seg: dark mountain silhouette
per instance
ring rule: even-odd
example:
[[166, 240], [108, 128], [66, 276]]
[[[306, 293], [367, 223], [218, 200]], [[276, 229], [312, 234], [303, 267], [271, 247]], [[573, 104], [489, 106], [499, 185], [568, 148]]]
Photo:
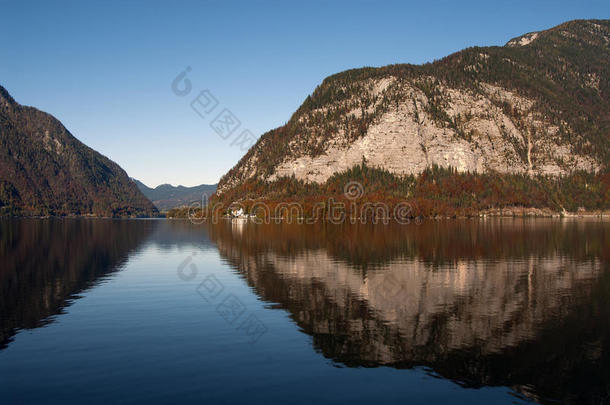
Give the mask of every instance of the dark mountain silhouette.
[[0, 215], [72, 215], [115, 216], [151, 216], [157, 213], [156, 207], [138, 190], [136, 185], [119, 165], [79, 141], [54, 117], [33, 107], [23, 106], [16, 102], [4, 88], [0, 86]]

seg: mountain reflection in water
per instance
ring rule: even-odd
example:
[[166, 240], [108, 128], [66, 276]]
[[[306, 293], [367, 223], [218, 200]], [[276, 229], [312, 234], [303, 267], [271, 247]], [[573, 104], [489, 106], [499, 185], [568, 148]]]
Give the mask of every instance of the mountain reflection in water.
[[342, 225], [260, 225], [239, 221], [208, 225], [209, 237], [217, 246], [222, 256], [238, 270], [261, 298], [288, 312], [304, 333], [312, 336], [315, 349], [338, 364], [349, 366], [410, 368], [416, 366], [427, 366], [436, 374], [467, 386], [507, 385], [528, 397], [543, 402], [554, 399], [575, 403], [605, 403], [610, 400], [610, 347], [608, 322], [610, 318], [609, 225], [606, 221], [510, 220], [425, 222], [422, 226]]
[[185, 222], [172, 223], [153, 220], [84, 220], [80, 219], [50, 220], [23, 220], [0, 220], [0, 333], [0, 349], [5, 348], [18, 330], [36, 328], [52, 322], [55, 316], [61, 314], [68, 305], [84, 291], [97, 285], [115, 272], [120, 270], [130, 255], [142, 247], [145, 241], [155, 244], [158, 248], [167, 250], [177, 245], [188, 246], [209, 247], [209, 241], [201, 227]]
[[[4, 220], [0, 220], [0, 397], [6, 402], [72, 402], [95, 393], [98, 403], [163, 401], [212, 402], [278, 401], [293, 396], [305, 403], [392, 401], [402, 399], [415, 403], [461, 402], [512, 403], [527, 399], [542, 403], [610, 404], [610, 239], [610, 222], [590, 220], [524, 220], [520, 219], [427, 221], [420, 225], [313, 225], [281, 224], [259, 225], [245, 221], [222, 221], [218, 224], [193, 225], [186, 221], [140, 220]], [[224, 283], [226, 296], [233, 295], [268, 326], [268, 332], [254, 345], [244, 344], [244, 338], [198, 293], [198, 284], [211, 273]], [[199, 270], [192, 281], [181, 279], [176, 268], [187, 259]], [[480, 390], [463, 390], [448, 381], [467, 387], [487, 387]], [[441, 379], [430, 379], [422, 369]]]

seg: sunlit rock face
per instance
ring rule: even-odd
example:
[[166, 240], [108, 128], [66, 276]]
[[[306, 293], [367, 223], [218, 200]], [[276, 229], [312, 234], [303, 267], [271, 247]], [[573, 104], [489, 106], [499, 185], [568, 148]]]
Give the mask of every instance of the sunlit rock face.
[[[438, 124], [430, 114], [426, 113], [431, 101], [414, 83], [397, 84], [404, 95], [404, 102], [391, 107], [367, 131], [365, 135], [350, 143], [349, 134], [340, 131], [330, 142], [324, 142], [325, 148], [324, 153], [313, 157], [297, 151], [298, 146], [295, 140], [293, 157], [288, 158], [275, 169], [269, 180], [284, 176], [294, 176], [300, 180], [322, 183], [335, 173], [346, 170], [361, 163], [363, 158], [373, 166], [383, 168], [397, 175], [419, 174], [429, 166], [452, 167], [462, 172], [534, 173], [552, 175], [564, 174], [575, 168], [588, 171], [599, 170], [600, 164], [593, 159], [574, 152], [570, 146], [561, 144], [557, 135], [559, 128], [544, 122], [544, 117], [534, 112], [535, 101], [487, 83], [480, 83], [481, 93], [440, 86], [447, 101], [446, 112], [452, 120], [464, 120], [460, 127], [448, 128]], [[506, 103], [523, 116], [524, 126], [518, 127], [512, 118], [499, 106]], [[383, 88], [387, 78], [373, 82], [371, 93], [373, 97], [376, 88]], [[520, 158], [519, 147], [526, 150], [525, 160]], [[461, 133], [471, 134], [468, 140]], [[324, 136], [313, 131], [312, 136]]]
[[[350, 366], [393, 366], [397, 367], [428, 366], [441, 375], [472, 385], [509, 384], [530, 397], [529, 385], [534, 385], [546, 395], [575, 388], [560, 387], [546, 380], [551, 375], [558, 379], [566, 379], [585, 363], [592, 373], [609, 373], [600, 358], [607, 355], [607, 327], [598, 325], [592, 312], [592, 300], [609, 293], [608, 258], [602, 247], [607, 244], [608, 223], [510, 221], [478, 222], [426, 223], [419, 227], [400, 228], [390, 227], [359, 229], [352, 227], [259, 226], [252, 224], [221, 224], [210, 228], [210, 236], [223, 256], [239, 270], [263, 299], [277, 303], [288, 312], [303, 331], [313, 336], [313, 345], [331, 360]], [[547, 348], [565, 347], [566, 358], [555, 358]], [[549, 367], [544, 378], [532, 374], [533, 365]], [[600, 310], [610, 315], [609, 305], [602, 301]], [[584, 226], [589, 240], [577, 239]], [[583, 341], [581, 332], [592, 340]]]
[[[336, 173], [350, 169], [364, 160], [372, 166], [381, 168], [397, 175], [417, 175], [432, 165], [454, 168], [461, 172], [474, 172], [523, 173], [549, 175], [564, 175], [574, 170], [597, 171], [603, 165], [596, 157], [576, 152], [570, 144], [562, 141], [559, 135], [560, 126], [549, 121], [540, 111], [535, 100], [520, 95], [516, 92], [488, 83], [478, 83], [478, 92], [438, 84], [444, 99], [443, 109], [448, 121], [457, 123], [453, 127], [440, 123], [430, 112], [434, 101], [418, 87], [430, 77], [403, 81], [388, 77], [355, 84], [369, 94], [358, 93], [351, 102], [358, 105], [357, 98], [390, 98], [391, 94], [400, 93], [402, 101], [376, 112], [377, 107], [371, 107], [369, 113], [379, 117], [369, 126], [364, 134], [356, 138], [348, 131], [339, 128], [329, 137], [328, 131], [317, 124], [316, 116], [329, 110], [345, 111], [349, 102], [344, 100], [325, 107], [324, 111], [315, 110], [300, 118], [303, 129], [297, 138], [288, 141], [284, 158], [267, 173], [261, 174], [260, 165], [268, 153], [266, 144], [257, 145], [221, 182], [218, 188], [221, 192], [250, 178], [258, 178], [271, 181], [286, 176], [309, 182], [323, 183]], [[361, 115], [359, 108], [346, 112], [340, 122]], [[320, 145], [321, 153], [310, 154], [303, 143]], [[513, 117], [515, 113], [520, 117], [518, 121]], [[483, 61], [486, 55], [480, 54]]]
[[345, 71], [326, 78], [292, 115], [285, 125], [263, 134], [244, 156], [220, 181], [217, 189], [220, 194], [251, 181], [271, 181], [287, 176], [306, 182], [323, 183], [334, 174], [348, 170], [363, 161], [397, 175], [417, 175], [430, 166], [451, 167], [460, 172], [534, 174], [553, 176], [565, 175], [575, 170], [596, 171], [604, 168], [608, 161], [608, 60], [610, 56], [610, 24], [608, 20], [579, 20], [565, 23], [547, 30], [523, 35], [513, 39], [503, 47], [474, 47], [465, 49], [425, 65], [398, 64], [374, 68], [367, 67]]

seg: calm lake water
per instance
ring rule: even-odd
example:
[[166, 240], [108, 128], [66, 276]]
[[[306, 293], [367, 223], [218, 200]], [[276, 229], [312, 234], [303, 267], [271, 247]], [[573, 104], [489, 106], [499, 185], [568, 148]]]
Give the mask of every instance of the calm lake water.
[[314, 403], [502, 404], [539, 403], [610, 404], [610, 221], [524, 219], [431, 221], [418, 225], [258, 225], [241, 221], [194, 225], [188, 222], [157, 220], [0, 220], [0, 403]]

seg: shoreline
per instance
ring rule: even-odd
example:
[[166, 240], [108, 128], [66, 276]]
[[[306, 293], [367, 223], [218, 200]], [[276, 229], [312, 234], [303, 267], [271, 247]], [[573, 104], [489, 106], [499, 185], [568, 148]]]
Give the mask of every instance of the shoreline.
[[[574, 212], [565, 211], [561, 212], [547, 208], [521, 207], [513, 207], [509, 208], [493, 208], [479, 211], [478, 213], [470, 215], [465, 215], [445, 216], [441, 215], [420, 217], [413, 217], [413, 219], [464, 219], [487, 218], [591, 218], [610, 219], [610, 210], [598, 210], [592, 211], [582, 210]], [[129, 220], [188, 220], [188, 217], [171, 217], [161, 216], [139, 217], [114, 217], [98, 216], [90, 215], [72, 215], [26, 216], [0, 215], [0, 219], [90, 219], [94, 220], [98, 219]], [[226, 219], [252, 219], [249, 217], [233, 217], [228, 215], [224, 215], [219, 218]], [[276, 220], [281, 218], [272, 217], [271, 220]]]

